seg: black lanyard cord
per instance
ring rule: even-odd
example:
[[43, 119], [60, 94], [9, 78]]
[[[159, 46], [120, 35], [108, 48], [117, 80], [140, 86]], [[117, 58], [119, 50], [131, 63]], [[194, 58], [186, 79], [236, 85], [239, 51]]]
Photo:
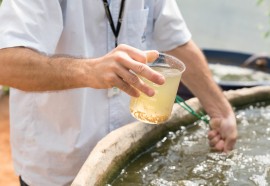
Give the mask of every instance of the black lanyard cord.
[[118, 43], [118, 38], [122, 22], [123, 17], [123, 13], [125, 4], [125, 0], [123, 0], [121, 1], [121, 5], [119, 14], [116, 28], [115, 28], [112, 17], [109, 7], [108, 1], [107, 0], [103, 0], [103, 2], [107, 18], [110, 24], [111, 29], [115, 37], [115, 47], [117, 47]]

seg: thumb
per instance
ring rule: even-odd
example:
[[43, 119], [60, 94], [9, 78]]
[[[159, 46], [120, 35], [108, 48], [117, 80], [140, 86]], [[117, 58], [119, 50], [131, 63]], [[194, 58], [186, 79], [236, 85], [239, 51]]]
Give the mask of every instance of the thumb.
[[226, 139], [225, 142], [224, 148], [224, 152], [227, 153], [233, 149], [234, 147], [234, 141], [233, 141]]
[[155, 50], [148, 50], [150, 51], [146, 51], [146, 53], [147, 63], [151, 63], [155, 61], [159, 56], [159, 52]]
[[230, 151], [234, 148], [236, 141], [237, 137], [237, 133], [235, 132], [229, 131], [229, 130], [224, 134], [225, 136], [225, 142], [224, 151], [226, 152]]

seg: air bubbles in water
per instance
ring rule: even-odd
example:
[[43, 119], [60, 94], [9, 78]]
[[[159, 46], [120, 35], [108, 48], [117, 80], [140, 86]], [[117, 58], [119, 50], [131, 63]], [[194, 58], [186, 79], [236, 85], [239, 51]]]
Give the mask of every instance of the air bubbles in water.
[[[165, 186], [191, 186], [196, 185], [201, 186], [205, 185], [209, 186], [222, 185], [247, 185], [266, 186], [270, 180], [270, 143], [266, 140], [270, 140], [270, 107], [264, 103], [259, 103], [236, 111], [236, 116], [238, 124], [238, 131], [239, 135], [235, 150], [231, 151], [229, 154], [212, 152], [208, 145], [207, 133], [210, 127], [203, 122], [198, 122], [191, 128], [182, 126], [177, 132], [169, 132], [166, 137], [159, 141], [152, 150], [138, 158], [138, 162], [134, 160], [134, 167], [127, 168], [126, 172], [122, 178], [130, 181], [133, 173], [135, 179], [134, 183], [140, 183], [136, 185]], [[139, 160], [143, 162], [151, 160], [146, 163], [140, 163]], [[121, 181], [114, 184], [120, 183], [124, 183]]]

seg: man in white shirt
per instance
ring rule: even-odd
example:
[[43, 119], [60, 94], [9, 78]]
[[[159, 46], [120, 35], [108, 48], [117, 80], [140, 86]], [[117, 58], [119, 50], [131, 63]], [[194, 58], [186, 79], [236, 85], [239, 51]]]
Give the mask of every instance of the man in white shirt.
[[[201, 52], [191, 39], [191, 35], [174, 0], [112, 0], [109, 4], [109, 9], [105, 9], [108, 2], [101, 0], [32, 0], [28, 1], [16, 0], [4, 0], [0, 10], [0, 76], [0, 84], [11, 85], [10, 100], [11, 141], [13, 159], [16, 172], [27, 185], [69, 185], [75, 177], [91, 150], [99, 140], [111, 131], [134, 120], [131, 116], [128, 108], [130, 96], [139, 96], [137, 89], [149, 96], [153, 95], [154, 91], [140, 81], [130, 70], [135, 72], [158, 84], [164, 83], [164, 77], [153, 71], [146, 64], [147, 58], [145, 50], [155, 49], [173, 55], [185, 62], [187, 69], [184, 74], [182, 80], [199, 99], [211, 118], [212, 129], [209, 133], [209, 143], [214, 149], [227, 152], [232, 149], [236, 141], [237, 134], [235, 117], [231, 107], [212, 78], [205, 59]], [[156, 56], [156, 51], [149, 51], [147, 55], [152, 58]]]

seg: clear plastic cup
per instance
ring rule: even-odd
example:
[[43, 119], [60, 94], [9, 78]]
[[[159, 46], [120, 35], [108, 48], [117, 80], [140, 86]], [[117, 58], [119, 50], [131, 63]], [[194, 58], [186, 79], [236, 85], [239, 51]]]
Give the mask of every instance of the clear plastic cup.
[[158, 58], [154, 62], [149, 64], [152, 69], [162, 74], [165, 78], [165, 83], [162, 85], [158, 85], [140, 76], [137, 76], [141, 79], [152, 88], [155, 90], [155, 94], [152, 98], [142, 93], [138, 98], [134, 97], [131, 98], [130, 107], [130, 111], [133, 117], [137, 118], [136, 119], [145, 123], [156, 124], [162, 123], [169, 119], [172, 111], [173, 106], [176, 96], [182, 74], [185, 70], [185, 66], [183, 62], [176, 58], [172, 56], [166, 54], [160, 53]]

